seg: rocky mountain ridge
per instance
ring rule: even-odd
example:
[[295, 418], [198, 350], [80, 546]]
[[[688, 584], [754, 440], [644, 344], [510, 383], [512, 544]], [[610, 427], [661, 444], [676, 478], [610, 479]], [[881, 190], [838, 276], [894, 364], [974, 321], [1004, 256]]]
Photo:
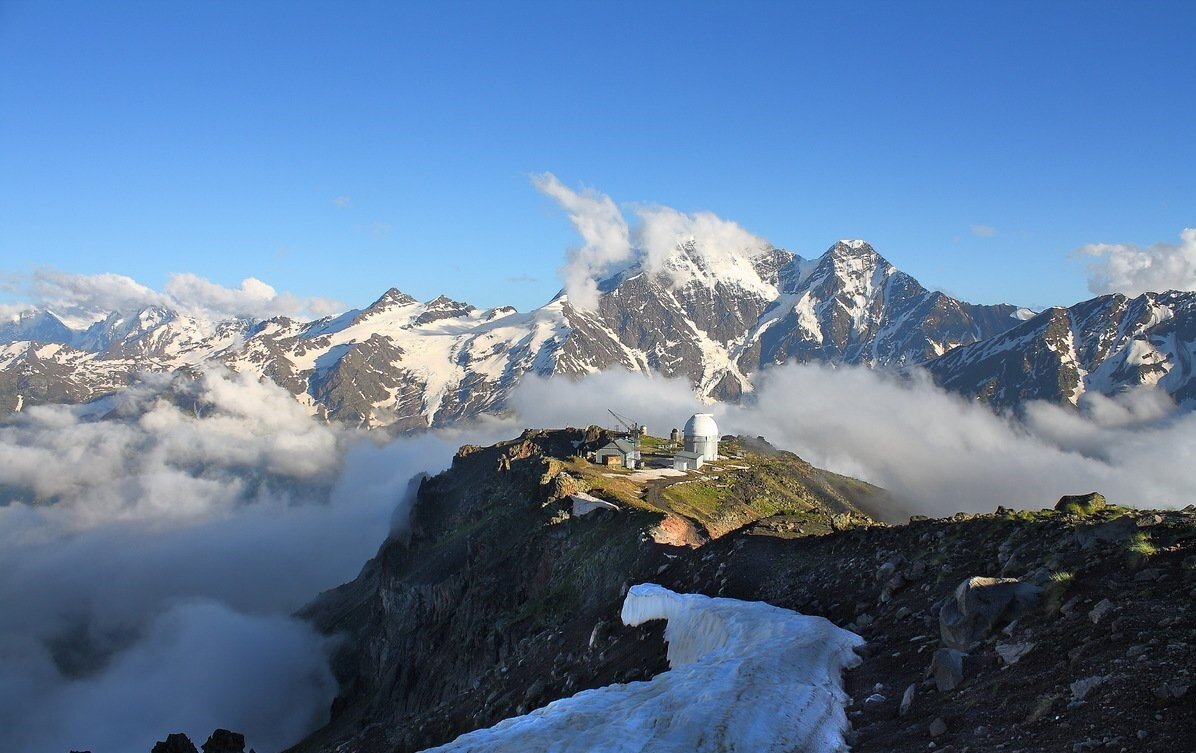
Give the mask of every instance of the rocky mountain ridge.
[[[603, 440], [599, 432], [529, 432], [489, 448], [463, 447], [449, 471], [422, 482], [408, 534], [388, 541], [355, 581], [324, 594], [301, 613], [321, 630], [344, 638], [334, 666], [341, 688], [328, 724], [291, 749], [299, 753], [395, 753], [420, 750], [589, 688], [653, 677], [667, 668], [660, 623], [627, 628], [617, 617], [628, 586], [651, 581], [676, 591], [762, 602], [826, 618], [865, 637], [862, 664], [846, 676], [853, 751], [981, 750], [1175, 750], [1196, 726], [1189, 698], [1196, 647], [1196, 511], [1149, 512], [1109, 508], [1097, 494], [1063, 499], [1056, 510], [964, 515], [891, 526], [876, 523], [857, 506], [884, 504], [873, 489], [819, 472], [757, 440], [733, 439], [724, 462], [659, 489], [646, 477], [586, 464], [572, 453]], [[719, 509], [755, 511], [715, 536], [707, 521]], [[616, 509], [579, 510], [569, 499], [584, 488]], [[798, 493], [765, 503], [781, 487]]]
[[1075, 404], [1086, 390], [1107, 394], [1138, 385], [1155, 385], [1186, 405], [1196, 401], [1191, 362], [1196, 343], [1196, 293], [1149, 294], [1133, 299], [1112, 295], [1037, 314], [1008, 305], [976, 306], [927, 289], [884, 259], [864, 241], [841, 241], [810, 261], [776, 247], [713, 260], [690, 242], [663, 261], [637, 263], [601, 283], [597, 310], [576, 309], [563, 293], [539, 309], [523, 314], [509, 307], [481, 310], [443, 295], [423, 303], [393, 287], [368, 307], [311, 322], [284, 318], [213, 321], [156, 306], [129, 313], [113, 313], [85, 327], [72, 327], [51, 311], [30, 311], [0, 325], [0, 415], [45, 402], [84, 402], [111, 392], [147, 373], [187, 371], [215, 363], [276, 381], [316, 416], [364, 426], [402, 430], [449, 424], [463, 418], [502, 409], [513, 388], [527, 375], [580, 375], [613, 368], [683, 377], [705, 398], [736, 401], [754, 389], [753, 378], [767, 367], [794, 361], [896, 368], [923, 366], [946, 388], [1005, 408], [1033, 399]]

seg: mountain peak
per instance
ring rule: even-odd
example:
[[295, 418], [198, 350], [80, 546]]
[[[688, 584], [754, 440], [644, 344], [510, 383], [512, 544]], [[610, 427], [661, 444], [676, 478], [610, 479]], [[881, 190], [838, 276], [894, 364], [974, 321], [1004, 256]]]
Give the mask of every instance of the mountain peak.
[[367, 310], [414, 304], [418, 302], [415, 298], [404, 292], [392, 286], [380, 297], [369, 306]]
[[429, 309], [434, 309], [438, 310], [445, 309], [465, 309], [472, 310], [475, 308], [471, 305], [454, 299], [442, 294], [424, 304]]
[[826, 253], [832, 257], [841, 258], [863, 258], [875, 256], [879, 257], [876, 251], [867, 241], [859, 240], [844, 239], [838, 241], [830, 247]]

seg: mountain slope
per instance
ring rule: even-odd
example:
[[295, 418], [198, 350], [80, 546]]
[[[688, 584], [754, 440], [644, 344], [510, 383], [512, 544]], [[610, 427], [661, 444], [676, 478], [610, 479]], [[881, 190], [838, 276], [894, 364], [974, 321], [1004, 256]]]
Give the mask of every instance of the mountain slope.
[[1121, 295], [1101, 296], [1068, 308], [1052, 308], [1001, 334], [984, 341], [960, 347], [925, 364], [930, 374], [943, 386], [1000, 407], [1012, 407], [1034, 399], [1075, 404], [1087, 390], [1108, 395], [1133, 386], [1156, 385], [1181, 404], [1196, 404], [1196, 383], [1193, 379], [1193, 355], [1196, 350], [1196, 293], [1171, 291], [1163, 294], [1148, 293], [1131, 299]]
[[[303, 612], [322, 631], [346, 636], [334, 665], [342, 689], [329, 723], [296, 748], [302, 751], [331, 750], [362, 753], [418, 750], [582, 689], [646, 677], [666, 668], [659, 641], [632, 641], [613, 653], [597, 648], [617, 633], [658, 637], [662, 627], [623, 628], [613, 620], [630, 577], [642, 579], [711, 537], [730, 533], [706, 527], [713, 519], [739, 521], [736, 527], [796, 525], [811, 533], [870, 523], [857, 507], [884, 499], [881, 490], [816, 470], [791, 454], [735, 442], [722, 444], [726, 459], [673, 481], [677, 487], [742, 479], [758, 492], [744, 499], [732, 484], [702, 516], [691, 516], [683, 498], [657, 493], [656, 482], [588, 462], [576, 456], [609, 441], [605, 431], [527, 431], [519, 438], [486, 448], [464, 446], [447, 472], [421, 482], [407, 535], [390, 539], [354, 581], [322, 595]], [[569, 497], [582, 491], [610, 502], [614, 509], [580, 510]]]
[[[1085, 740], [1134, 739], [1134, 750], [1175, 751], [1188, 736], [1196, 713], [1189, 702], [1196, 613], [1184, 600], [1196, 585], [1196, 513], [1121, 510], [1009, 512], [880, 526], [851, 510], [858, 500], [827, 490], [825, 480], [796, 457], [741, 438], [724, 446], [731, 457], [674, 486], [709, 481], [720, 505], [746, 511], [734, 478], [745, 478], [757, 504], [774, 489], [766, 480], [785, 475], [791, 493], [763, 518], [759, 509], [711, 540], [702, 518], [632, 474], [589, 464], [573, 455], [605, 440], [598, 432], [528, 430], [522, 437], [487, 448], [464, 446], [447, 472], [421, 482], [408, 535], [388, 540], [355, 580], [322, 595], [301, 613], [322, 631], [343, 637], [334, 667], [341, 688], [328, 723], [292, 749], [298, 753], [405, 753], [438, 744], [591, 688], [652, 678], [667, 668], [660, 624], [628, 627], [618, 617], [628, 587], [654, 581], [676, 592], [758, 601], [830, 620], [864, 636], [863, 663], [847, 675], [854, 751], [919, 751], [931, 741], [990, 751], [1014, 742], [1024, 751], [1083, 750]], [[988, 623], [968, 612], [968, 646], [960, 651], [958, 635], [941, 630], [950, 620], [948, 606], [975, 576], [981, 587], [1015, 585], [1035, 597], [1018, 609], [978, 593], [976, 609], [989, 605]], [[586, 489], [617, 507], [580, 513], [568, 496]], [[959, 676], [926, 669], [959, 654]], [[1077, 685], [1096, 677], [1098, 687], [1077, 703]], [[858, 491], [875, 503], [877, 490], [860, 485]], [[780, 704], [761, 713], [783, 714]]]

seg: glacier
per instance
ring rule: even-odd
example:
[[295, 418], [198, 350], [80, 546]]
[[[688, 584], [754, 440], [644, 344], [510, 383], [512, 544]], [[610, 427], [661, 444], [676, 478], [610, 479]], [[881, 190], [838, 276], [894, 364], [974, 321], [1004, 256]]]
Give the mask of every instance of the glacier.
[[590, 689], [490, 727], [465, 734], [450, 743], [428, 750], [443, 753], [519, 752], [684, 753], [742, 752], [829, 753], [848, 750], [843, 734], [849, 727], [845, 706], [848, 698], [842, 686], [842, 671], [860, 663], [854, 649], [864, 643], [863, 639], [821, 617], [804, 615], [765, 603], [674, 592], [648, 582], [630, 588], [622, 608], [623, 623], [633, 626], [652, 620], [664, 619], [669, 669], [650, 680]]

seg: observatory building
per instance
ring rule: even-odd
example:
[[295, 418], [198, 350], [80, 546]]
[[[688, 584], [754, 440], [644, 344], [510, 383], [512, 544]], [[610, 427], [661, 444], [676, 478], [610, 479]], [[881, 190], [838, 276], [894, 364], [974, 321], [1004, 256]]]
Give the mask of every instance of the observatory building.
[[719, 437], [718, 428], [711, 414], [701, 413], [691, 416], [684, 426], [684, 452], [689, 453], [696, 453], [700, 455], [703, 461], [714, 461], [718, 459], [718, 447]]

